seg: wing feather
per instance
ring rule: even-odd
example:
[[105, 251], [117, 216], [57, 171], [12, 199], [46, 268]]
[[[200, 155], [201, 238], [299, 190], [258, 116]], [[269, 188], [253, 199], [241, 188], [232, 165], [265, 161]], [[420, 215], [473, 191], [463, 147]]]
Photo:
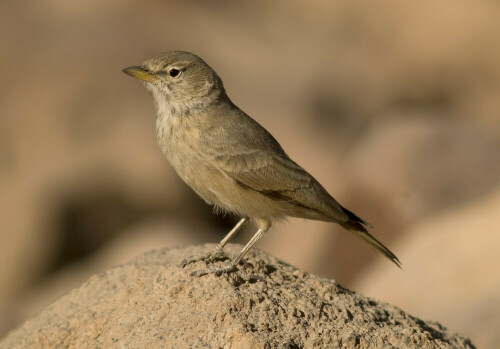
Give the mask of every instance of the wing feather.
[[[229, 113], [222, 112], [212, 121], [210, 129], [204, 129], [203, 133], [210, 133], [210, 136], [201, 138], [205, 140], [210, 140], [210, 144], [202, 144], [207, 161], [224, 174], [246, 188], [257, 191], [276, 200], [283, 200], [293, 203], [298, 206], [318, 213], [317, 217], [322, 219], [342, 222], [349, 219], [346, 213], [333, 197], [304, 169], [288, 157], [282, 148], [272, 135], [259, 124], [242, 112], [232, 110], [240, 115], [233, 115], [232, 120], [228, 119]], [[239, 122], [234, 122], [235, 117]]]

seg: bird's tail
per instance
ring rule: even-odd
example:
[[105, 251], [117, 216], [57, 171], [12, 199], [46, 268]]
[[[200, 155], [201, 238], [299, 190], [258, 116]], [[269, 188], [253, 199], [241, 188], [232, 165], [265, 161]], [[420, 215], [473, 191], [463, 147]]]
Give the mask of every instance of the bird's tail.
[[349, 218], [349, 220], [344, 222], [338, 223], [357, 236], [371, 245], [379, 252], [390, 260], [400, 268], [401, 268], [401, 263], [397, 257], [385, 246], [371, 235], [367, 231], [366, 227], [372, 227], [369, 223], [358, 217], [350, 211], [342, 207], [342, 208]]

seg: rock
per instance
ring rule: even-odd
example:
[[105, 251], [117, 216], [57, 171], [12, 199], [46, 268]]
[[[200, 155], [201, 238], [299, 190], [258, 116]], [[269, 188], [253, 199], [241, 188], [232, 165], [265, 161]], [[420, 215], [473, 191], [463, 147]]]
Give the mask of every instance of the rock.
[[[44, 277], [43, 281], [33, 286], [28, 290], [23, 292], [17, 292], [3, 308], [0, 307], [0, 318], [10, 324], [9, 330], [14, 328], [39, 313], [50, 304], [72, 289], [80, 285], [93, 275], [104, 271], [114, 266], [128, 262], [133, 257], [137, 256], [160, 246], [164, 247], [183, 246], [203, 243], [202, 236], [212, 237], [215, 241], [216, 235], [209, 225], [190, 225], [184, 222], [177, 222], [170, 220], [154, 219], [137, 224], [133, 227], [124, 231], [93, 254]], [[0, 326], [0, 339], [9, 331], [2, 332], [5, 327]], [[198, 234], [192, 233], [195, 228]]]
[[[438, 323], [425, 322], [407, 314], [397, 307], [368, 298], [345, 289], [333, 281], [303, 272], [261, 251], [250, 251], [246, 262], [237, 272], [217, 277], [211, 274], [203, 277], [191, 277], [190, 272], [207, 267], [204, 261], [181, 268], [177, 265], [186, 257], [208, 251], [214, 245], [206, 245], [177, 249], [166, 249], [151, 251], [126, 264], [94, 276], [80, 287], [63, 296], [0, 342], [0, 348], [94, 348], [98, 347], [145, 348], [171, 347], [180, 348], [207, 347], [228, 348], [475, 348], [468, 339], [450, 333]], [[242, 246], [232, 244], [226, 248], [229, 253], [236, 253]], [[223, 265], [224, 260], [215, 263]]]
[[431, 318], [446, 323], [449, 328], [471, 337], [477, 346], [483, 348], [500, 348], [500, 275], [497, 268], [500, 264], [498, 224], [498, 216], [500, 212], [500, 186], [496, 187], [488, 195], [425, 220], [411, 229], [406, 236], [401, 238], [394, 247], [403, 262], [404, 274], [380, 261], [374, 261], [371, 266], [357, 282], [355, 288], [362, 292], [398, 305], [419, 317]]

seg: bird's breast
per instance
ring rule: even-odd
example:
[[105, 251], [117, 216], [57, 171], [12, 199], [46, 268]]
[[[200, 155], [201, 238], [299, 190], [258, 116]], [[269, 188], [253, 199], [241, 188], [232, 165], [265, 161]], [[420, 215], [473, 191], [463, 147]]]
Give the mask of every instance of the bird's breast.
[[188, 117], [182, 117], [171, 115], [159, 115], [156, 124], [158, 142], [163, 153], [176, 170], [181, 170], [185, 168], [195, 166], [201, 159], [200, 150], [198, 146], [199, 140], [199, 131]]
[[195, 122], [191, 117], [185, 117], [171, 116], [165, 117], [159, 116], [157, 120], [157, 134], [158, 142], [163, 153], [169, 162], [183, 181], [187, 184], [207, 202], [212, 203], [216, 203], [215, 193], [210, 190], [210, 183], [215, 179], [213, 178], [221, 175], [207, 163], [203, 153], [204, 149], [200, 145], [200, 131]]

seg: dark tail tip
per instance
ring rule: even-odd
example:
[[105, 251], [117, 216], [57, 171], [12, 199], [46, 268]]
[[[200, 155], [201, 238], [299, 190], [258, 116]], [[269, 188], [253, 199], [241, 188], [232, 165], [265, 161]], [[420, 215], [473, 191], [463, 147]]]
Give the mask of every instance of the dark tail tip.
[[348, 216], [349, 220], [341, 223], [342, 226], [352, 232], [359, 237], [371, 245], [379, 252], [391, 261], [398, 267], [402, 270], [402, 265], [398, 258], [389, 249], [370, 234], [368, 232], [366, 228], [367, 227], [373, 228], [369, 223], [360, 218], [350, 211], [342, 207], [344, 211]]

